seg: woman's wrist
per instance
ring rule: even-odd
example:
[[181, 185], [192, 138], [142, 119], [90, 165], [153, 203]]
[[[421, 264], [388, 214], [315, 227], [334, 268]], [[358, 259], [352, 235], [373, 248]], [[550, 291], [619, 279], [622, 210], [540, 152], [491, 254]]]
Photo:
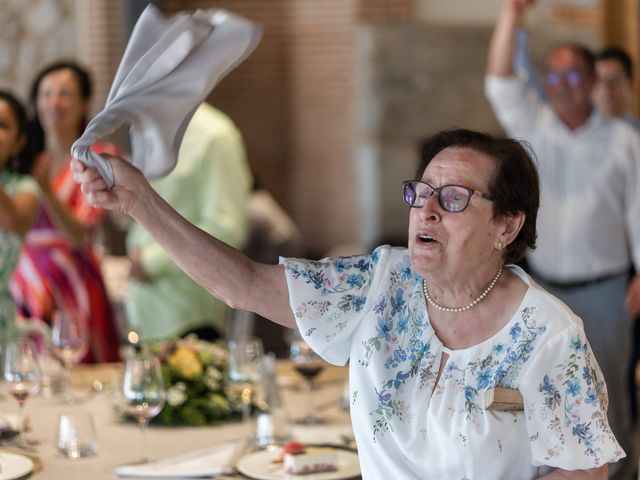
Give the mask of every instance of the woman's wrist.
[[143, 225], [148, 221], [160, 215], [162, 199], [155, 191], [148, 182], [144, 181], [141, 185], [142, 187], [137, 195], [133, 197], [130, 206], [123, 212], [130, 216]]

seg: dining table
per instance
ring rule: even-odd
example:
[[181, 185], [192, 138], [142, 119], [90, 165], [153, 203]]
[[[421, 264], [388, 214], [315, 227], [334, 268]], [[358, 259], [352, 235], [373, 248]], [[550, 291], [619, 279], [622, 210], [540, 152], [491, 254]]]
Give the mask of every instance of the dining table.
[[[124, 420], [117, 407], [123, 376], [123, 366], [119, 363], [76, 366], [72, 375], [69, 390], [76, 400], [70, 403], [61, 395], [46, 396], [41, 394], [27, 400], [28, 437], [36, 443], [24, 452], [36, 460], [37, 470], [30, 474], [32, 479], [71, 480], [102, 480], [118, 478], [114, 472], [115, 468], [138, 461], [142, 455], [141, 433], [136, 423]], [[317, 377], [311, 399], [314, 413], [322, 418], [323, 422], [317, 425], [297, 425], [296, 420], [304, 417], [308, 407], [308, 399], [301, 376], [295, 373], [289, 360], [278, 360], [276, 364], [277, 380], [283, 403], [284, 412], [290, 423], [292, 438], [311, 444], [325, 444], [346, 445], [352, 442], [353, 436], [349, 415], [343, 400], [347, 375], [347, 367], [327, 366]], [[233, 442], [241, 442], [255, 434], [255, 422], [242, 422], [238, 420], [202, 427], [162, 427], [151, 424], [147, 432], [147, 451], [152, 462], [211, 447], [223, 446]], [[93, 418], [96, 429], [98, 445], [96, 454], [76, 459], [69, 459], [58, 450], [56, 438], [59, 419], [62, 414], [88, 412]], [[18, 411], [17, 401], [6, 393], [0, 394], [0, 414], [15, 415]], [[230, 472], [231, 477], [244, 478], [236, 472]], [[0, 449], [13, 447], [0, 443]]]

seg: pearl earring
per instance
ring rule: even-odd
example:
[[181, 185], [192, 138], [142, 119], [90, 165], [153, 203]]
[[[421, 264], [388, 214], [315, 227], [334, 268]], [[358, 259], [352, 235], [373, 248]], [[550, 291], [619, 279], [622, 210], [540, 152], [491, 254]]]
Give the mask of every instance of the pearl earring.
[[497, 250], [500, 251], [503, 249], [503, 245], [502, 241], [498, 241], [496, 247]]

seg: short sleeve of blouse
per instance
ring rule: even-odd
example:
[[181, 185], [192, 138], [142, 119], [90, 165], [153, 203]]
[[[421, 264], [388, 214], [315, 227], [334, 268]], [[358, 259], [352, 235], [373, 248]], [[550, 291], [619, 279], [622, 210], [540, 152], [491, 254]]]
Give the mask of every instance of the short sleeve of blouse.
[[343, 366], [349, 359], [352, 338], [370, 307], [371, 292], [380, 288], [380, 281], [392, 247], [383, 246], [376, 249], [372, 255], [360, 256], [327, 258], [317, 261], [301, 259], [281, 258], [280, 263], [285, 266], [285, 270], [291, 306], [299, 330], [304, 338], [314, 350], [328, 362]]
[[534, 466], [546, 465], [569, 470], [595, 468], [607, 463], [616, 461], [625, 455], [608, 425], [607, 416], [608, 397], [604, 380], [581, 326], [575, 324], [566, 328], [547, 341], [535, 355], [522, 378], [520, 389], [523, 396], [527, 427]]
[[8, 180], [5, 186], [7, 193], [13, 196], [13, 195], [25, 193], [30, 193], [39, 196], [40, 194], [40, 190], [35, 180], [31, 176], [19, 174], [12, 174], [7, 176]]

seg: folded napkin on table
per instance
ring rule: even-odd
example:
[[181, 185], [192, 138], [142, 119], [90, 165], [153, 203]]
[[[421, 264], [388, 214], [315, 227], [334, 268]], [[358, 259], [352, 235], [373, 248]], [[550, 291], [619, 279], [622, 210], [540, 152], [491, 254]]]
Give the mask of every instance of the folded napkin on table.
[[260, 38], [262, 29], [252, 22], [223, 10], [202, 10], [181, 13], [168, 20], [151, 4], [142, 13], [134, 29], [116, 74], [104, 109], [88, 125], [84, 133], [72, 146], [71, 154], [87, 165], [96, 167], [109, 186], [114, 184], [113, 173], [105, 158], [89, 149], [99, 140], [106, 140], [116, 144], [129, 160], [150, 179], [158, 178], [167, 174], [174, 168], [184, 132], [195, 110], [219, 81], [254, 50]]
[[113, 471], [117, 476], [124, 477], [149, 478], [197, 478], [232, 473], [238, 460], [247, 450], [249, 443], [245, 441], [238, 442], [215, 446], [178, 456], [142, 464], [126, 465], [117, 468]]

